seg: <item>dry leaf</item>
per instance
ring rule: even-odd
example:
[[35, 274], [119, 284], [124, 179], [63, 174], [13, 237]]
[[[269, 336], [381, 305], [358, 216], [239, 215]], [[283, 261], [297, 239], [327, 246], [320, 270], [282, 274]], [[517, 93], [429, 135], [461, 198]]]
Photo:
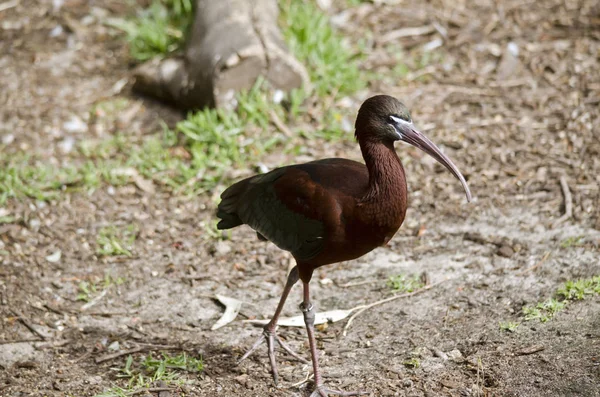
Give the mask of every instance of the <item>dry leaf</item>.
[[225, 306], [225, 312], [221, 317], [211, 328], [211, 330], [215, 330], [220, 328], [226, 325], [235, 320], [242, 306], [242, 302], [236, 299], [217, 294], [216, 293], [216, 298], [219, 302]]

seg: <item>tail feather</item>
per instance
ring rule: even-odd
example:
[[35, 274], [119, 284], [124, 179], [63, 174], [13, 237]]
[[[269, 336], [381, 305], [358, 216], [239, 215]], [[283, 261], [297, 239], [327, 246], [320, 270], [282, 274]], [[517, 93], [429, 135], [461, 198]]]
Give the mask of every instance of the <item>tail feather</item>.
[[222, 220], [216, 225], [219, 230], [228, 229], [241, 225], [243, 222], [239, 217], [237, 213], [238, 204], [246, 191], [248, 184], [248, 179], [245, 179], [227, 188], [221, 195], [222, 201], [219, 203], [216, 216]]

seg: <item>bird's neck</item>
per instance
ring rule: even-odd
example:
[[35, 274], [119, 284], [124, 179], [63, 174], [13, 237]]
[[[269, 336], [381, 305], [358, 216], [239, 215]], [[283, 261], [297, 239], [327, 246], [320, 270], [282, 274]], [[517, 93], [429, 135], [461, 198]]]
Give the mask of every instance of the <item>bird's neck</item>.
[[407, 189], [404, 169], [400, 161], [394, 148], [393, 142], [367, 142], [361, 142], [361, 149], [369, 174], [369, 185], [366, 193], [363, 198], [363, 202], [368, 202], [385, 205], [392, 202], [394, 206], [400, 205], [405, 208], [407, 199]]

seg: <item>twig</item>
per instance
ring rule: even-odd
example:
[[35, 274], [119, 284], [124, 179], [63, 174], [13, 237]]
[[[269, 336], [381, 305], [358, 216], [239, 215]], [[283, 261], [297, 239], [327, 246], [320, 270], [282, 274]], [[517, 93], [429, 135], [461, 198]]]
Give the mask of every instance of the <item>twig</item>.
[[148, 349], [145, 347], [138, 347], [133, 349], [121, 351], [116, 353], [109, 354], [99, 357], [98, 357], [94, 360], [96, 364], [99, 364], [103, 362], [112, 360], [119, 357], [136, 353], [141, 352]]
[[292, 131], [285, 125], [274, 110], [269, 110], [269, 114], [271, 121], [286, 137], [291, 138], [293, 135]]
[[372, 307], [386, 303], [397, 299], [409, 297], [413, 296], [428, 290], [448, 280], [447, 278], [442, 280], [424, 287], [413, 292], [404, 294], [396, 295], [390, 297], [367, 305], [363, 305], [356, 307], [350, 310], [359, 310], [351, 316], [345, 326], [344, 326], [342, 335], [346, 336], [348, 329], [352, 322], [356, 317]]
[[38, 342], [43, 341], [42, 339], [38, 338], [26, 338], [26, 339], [6, 340], [0, 340], [0, 345], [9, 344], [23, 343]]
[[520, 276], [525, 274], [529, 272], [534, 270], [540, 266], [547, 260], [550, 255], [550, 250], [543, 255], [543, 256], [536, 264], [516, 274], [518, 276]]
[[176, 350], [181, 348], [177, 346], [165, 345], [152, 345], [148, 344], [148, 345], [139, 346], [135, 348], [128, 350], [113, 353], [98, 357], [95, 359], [95, 363], [99, 364], [103, 362], [112, 360], [120, 357], [126, 355], [137, 353], [144, 351], [156, 349], [159, 350]]
[[536, 353], [544, 350], [546, 348], [542, 345], [535, 345], [520, 350], [515, 352], [514, 354], [517, 355], [528, 355]]
[[164, 387], [155, 387], [151, 388], [143, 388], [128, 392], [124, 393], [126, 395], [134, 395], [139, 394], [145, 392], [157, 392], [170, 391], [174, 391], [175, 389], [174, 388]]
[[380, 44], [384, 44], [388, 42], [397, 40], [397, 39], [406, 37], [427, 35], [428, 34], [436, 31], [435, 27], [431, 25], [424, 25], [426, 26], [405, 28], [391, 31], [383, 35], [379, 40]]
[[571, 218], [573, 214], [573, 208], [572, 195], [569, 188], [567, 180], [565, 175], [560, 176], [560, 183], [562, 192], [564, 197], [565, 205], [565, 211], [564, 215], [557, 220], [553, 225], [556, 226], [561, 223]]
[[110, 288], [110, 286], [106, 288], [105, 288], [99, 295], [87, 303], [81, 306], [80, 311], [84, 311], [97, 304], [107, 293]]
[[11, 308], [11, 311], [21, 322], [24, 325], [32, 332], [37, 335], [43, 340], [47, 340], [47, 336], [42, 333], [35, 328], [26, 317], [23, 316], [17, 309]]
[[304, 379], [294, 384], [290, 385], [289, 389], [294, 389], [308, 382], [314, 375], [313, 373], [309, 372]]
[[7, 1], [0, 4], [0, 12], [13, 8], [19, 5], [20, 1], [21, 0], [14, 0], [10, 1]]

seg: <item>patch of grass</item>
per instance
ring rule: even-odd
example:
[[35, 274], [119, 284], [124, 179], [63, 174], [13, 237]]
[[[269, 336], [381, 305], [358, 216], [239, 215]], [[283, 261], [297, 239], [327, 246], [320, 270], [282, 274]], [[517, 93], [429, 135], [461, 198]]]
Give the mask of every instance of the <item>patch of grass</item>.
[[584, 245], [585, 241], [585, 236], [572, 236], [565, 239], [560, 242], [560, 247], [564, 249], [574, 247], [578, 247]]
[[77, 169], [70, 165], [64, 165], [60, 167], [33, 160], [24, 153], [18, 153], [5, 156], [0, 161], [0, 205], [5, 204], [8, 199], [26, 196], [34, 199], [47, 201], [57, 198], [60, 190], [65, 189], [76, 181], [77, 177]]
[[499, 323], [499, 326], [500, 330], [510, 332], [515, 332], [518, 327], [520, 324], [520, 323], [509, 321], [503, 321]]
[[562, 298], [566, 300], [582, 300], [588, 295], [600, 295], [600, 276], [596, 276], [588, 279], [581, 279], [574, 281], [568, 281], [560, 287], [557, 291], [557, 295]]
[[[289, 146], [281, 150], [301, 147], [297, 141], [272, 132], [271, 122], [272, 112], [289, 124], [302, 120], [299, 124], [310, 126], [304, 131], [296, 131], [300, 137], [334, 140], [344, 136], [352, 130], [351, 117], [346, 113], [354, 110], [340, 110], [331, 105], [342, 95], [349, 94], [365, 86], [366, 77], [359, 72], [357, 60], [361, 58], [360, 50], [354, 51], [341, 44], [342, 38], [330, 25], [327, 16], [312, 2], [281, 0], [283, 32], [294, 52], [308, 67], [316, 89], [310, 95], [329, 96], [307, 103], [307, 93], [301, 89], [291, 92], [283, 103], [274, 103], [272, 91], [261, 80], [251, 89], [237, 96], [237, 107], [233, 110], [206, 109], [190, 114], [173, 129], [164, 128], [162, 136], [146, 137], [141, 144], [129, 135], [120, 133], [109, 139], [98, 142], [83, 142], [59, 164], [51, 164], [45, 159], [33, 159], [25, 154], [0, 156], [0, 205], [13, 198], [29, 197], [38, 200], [57, 200], [64, 191], [82, 191], [91, 194], [104, 184], [119, 186], [136, 181], [138, 175], [175, 193], [198, 194], [212, 189], [227, 178], [231, 168], [244, 168], [284, 143]], [[158, 54], [165, 54], [180, 45], [183, 33], [191, 17], [191, 0], [156, 0], [134, 20], [111, 20], [111, 24], [120, 26], [127, 34], [134, 58], [142, 60]], [[110, 119], [128, 105], [126, 100], [115, 99], [99, 103], [91, 109], [91, 118]], [[101, 255], [126, 254], [129, 250], [107, 237], [99, 245]], [[318, 120], [314, 120], [314, 113], [323, 115]]]
[[100, 230], [97, 237], [97, 242], [98, 248], [96, 252], [98, 255], [107, 256], [114, 256], [119, 255], [132, 256], [131, 250], [134, 242], [137, 236], [138, 231], [137, 226], [132, 224], [120, 229], [113, 226], [105, 227]]
[[107, 21], [108, 24], [125, 32], [129, 43], [131, 57], [136, 60], [143, 61], [159, 56], [163, 56], [179, 49], [185, 38], [184, 36], [192, 20], [192, 0], [154, 0], [149, 8], [140, 11], [136, 18], [130, 19], [113, 18]]
[[558, 288], [555, 294], [560, 300], [552, 298], [533, 306], [527, 306], [522, 309], [526, 321], [535, 320], [542, 322], [546, 322], [553, 318], [556, 314], [565, 308], [568, 303], [572, 301], [585, 299], [587, 296], [600, 295], [600, 276], [596, 276], [586, 279], [581, 279], [574, 281], [568, 281]]
[[534, 320], [538, 320], [543, 323], [548, 321], [551, 319], [566, 306], [567, 302], [565, 301], [562, 302], [552, 298], [533, 306], [527, 306], [523, 308], [523, 312], [526, 321]]
[[395, 291], [401, 293], [409, 293], [421, 288], [425, 286], [418, 275], [409, 276], [402, 274], [400, 274], [395, 276], [391, 276], [388, 280], [388, 286]]
[[94, 397], [120, 397], [133, 395], [143, 391], [143, 389], [151, 387], [156, 382], [161, 381], [168, 385], [180, 385], [185, 383], [185, 379], [181, 378], [184, 373], [194, 373], [201, 372], [204, 367], [202, 360], [189, 356], [184, 352], [174, 356], [163, 353], [160, 358], [155, 358], [150, 354], [138, 363], [134, 362], [133, 356], [129, 355], [123, 368], [112, 369], [117, 371], [117, 378], [127, 380], [127, 386], [115, 386], [103, 393], [97, 395]]
[[366, 86], [366, 79], [361, 78], [361, 73], [357, 65], [362, 55], [352, 50], [341, 35], [336, 32], [329, 23], [328, 16], [319, 9], [313, 1], [281, 0], [280, 5], [284, 37], [292, 53], [305, 65], [309, 72], [317, 95], [322, 96], [335, 92], [344, 95], [353, 93]]
[[239, 167], [254, 161], [280, 143], [282, 138], [278, 135], [267, 135], [270, 121], [269, 112], [276, 112], [283, 113], [283, 109], [272, 104], [269, 99], [269, 91], [263, 87], [263, 83], [260, 79], [252, 89], [237, 96], [237, 108], [234, 112], [221, 109], [204, 109], [191, 114], [184, 120], [177, 124], [176, 131], [182, 133], [187, 139], [186, 145], [191, 155], [191, 162], [190, 167], [195, 176], [197, 183], [196, 188], [202, 190], [212, 189], [223, 177], [225, 173], [233, 167]]
[[111, 274], [107, 272], [102, 280], [96, 281], [83, 281], [79, 283], [78, 288], [79, 292], [77, 296], [77, 300], [87, 302], [91, 301], [96, 294], [113, 285], [120, 285], [124, 283], [125, 279], [121, 277], [114, 278]]
[[8, 216], [0, 216], [0, 225], [3, 224], [9, 224], [14, 222], [18, 219], [16, 217], [6, 215]]
[[413, 357], [409, 359], [408, 359], [403, 362], [403, 365], [409, 368], [411, 368], [415, 369], [420, 367], [420, 362], [418, 358], [414, 357]]

